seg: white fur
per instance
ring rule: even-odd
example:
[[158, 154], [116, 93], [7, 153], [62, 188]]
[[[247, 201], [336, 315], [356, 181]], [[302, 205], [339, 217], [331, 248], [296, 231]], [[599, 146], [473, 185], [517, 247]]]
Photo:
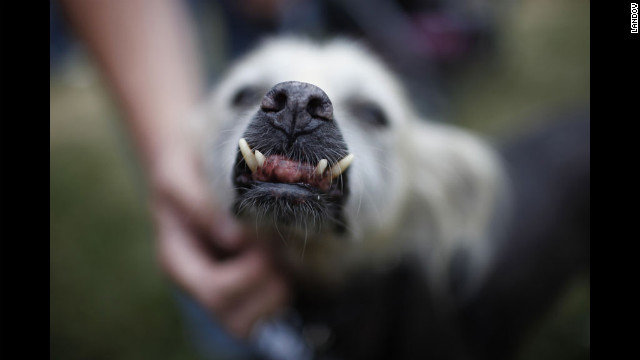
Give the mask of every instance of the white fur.
[[[281, 38], [267, 41], [258, 49], [234, 65], [209, 99], [200, 115], [207, 127], [199, 132], [205, 136], [205, 159], [218, 208], [231, 209], [234, 192], [230, 174], [237, 154], [237, 144], [258, 106], [248, 111], [238, 112], [229, 105], [235, 92], [244, 85], [257, 84], [266, 90], [278, 83], [291, 80], [311, 83], [324, 90], [333, 103], [335, 116], [350, 151], [356, 157], [350, 169], [351, 194], [346, 206], [348, 229], [346, 237], [351, 241], [337, 243], [325, 238], [310, 245], [306, 261], [311, 267], [320, 264], [318, 271], [342, 269], [338, 263], [362, 265], [373, 260], [386, 262], [405, 251], [417, 252], [424, 260], [425, 268], [434, 278], [443, 279], [451, 253], [458, 247], [471, 248], [478, 265], [486, 261], [488, 230], [504, 182], [500, 167], [490, 149], [477, 137], [463, 130], [421, 119], [414, 111], [400, 83], [375, 56], [356, 43], [346, 40], [336, 40], [321, 45], [295, 38]], [[344, 105], [353, 96], [380, 104], [390, 121], [390, 127], [382, 129], [374, 128], [355, 120]]]

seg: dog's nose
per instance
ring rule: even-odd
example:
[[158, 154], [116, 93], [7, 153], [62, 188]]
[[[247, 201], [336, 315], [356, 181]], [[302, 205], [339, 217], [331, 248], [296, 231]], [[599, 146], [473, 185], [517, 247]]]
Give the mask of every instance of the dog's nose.
[[262, 101], [261, 106], [261, 110], [266, 116], [267, 121], [274, 127], [282, 131], [291, 138], [295, 138], [301, 135], [311, 133], [326, 123], [333, 121], [333, 107], [331, 102], [325, 92], [317, 86], [306, 83], [294, 81], [290, 81], [277, 84], [267, 92]]

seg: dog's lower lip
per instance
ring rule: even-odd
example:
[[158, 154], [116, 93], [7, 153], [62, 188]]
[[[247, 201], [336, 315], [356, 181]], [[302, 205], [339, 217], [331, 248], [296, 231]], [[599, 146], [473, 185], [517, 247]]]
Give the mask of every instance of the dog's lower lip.
[[270, 191], [274, 197], [289, 197], [301, 199], [308, 197], [316, 197], [320, 195], [320, 191], [313, 187], [306, 184], [300, 183], [275, 183], [255, 181], [253, 186], [260, 187], [265, 190]]
[[310, 192], [317, 194], [323, 193], [323, 190], [309, 184], [299, 182], [295, 183], [275, 182], [255, 180], [251, 175], [246, 173], [239, 175], [236, 179], [236, 183], [246, 188], [254, 187], [259, 186], [263, 187], [280, 188], [286, 189], [289, 188], [301, 188], [305, 189]]

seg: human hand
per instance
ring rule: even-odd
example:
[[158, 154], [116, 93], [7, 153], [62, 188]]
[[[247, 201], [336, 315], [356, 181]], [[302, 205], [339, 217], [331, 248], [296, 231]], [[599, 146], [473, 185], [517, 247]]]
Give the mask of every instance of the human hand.
[[265, 244], [259, 242], [248, 233], [244, 232], [229, 215], [215, 212], [211, 205], [211, 200], [193, 152], [182, 145], [164, 153], [151, 173], [152, 194], [151, 207], [157, 229], [157, 247], [160, 264], [169, 277], [215, 315], [229, 332], [241, 338], [246, 338], [257, 321], [274, 313], [287, 302], [289, 291], [285, 276], [276, 269]]
[[[64, 0], [62, 4], [75, 29], [84, 41], [105, 76], [105, 80], [123, 111], [149, 178], [151, 187], [151, 208], [157, 229], [157, 246], [160, 263], [169, 276], [188, 293], [214, 313], [231, 333], [244, 338], [259, 318], [269, 315], [286, 302], [288, 289], [284, 277], [276, 271], [265, 247], [242, 232], [228, 215], [214, 212], [204, 179], [198, 168], [197, 158], [184, 133], [184, 121], [198, 103], [203, 88], [200, 59], [191, 19], [181, 2], [153, 0], [138, 1], [120, 0], [90, 2], [79, 0]], [[231, 255], [221, 259], [219, 253]]]

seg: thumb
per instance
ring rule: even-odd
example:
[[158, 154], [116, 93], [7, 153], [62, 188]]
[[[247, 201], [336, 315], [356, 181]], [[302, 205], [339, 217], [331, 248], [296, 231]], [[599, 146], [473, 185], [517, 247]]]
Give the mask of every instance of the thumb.
[[226, 251], [235, 251], [244, 246], [248, 238], [235, 218], [223, 210], [216, 210], [213, 205], [214, 199], [207, 186], [204, 175], [195, 156], [179, 156], [181, 157], [170, 162], [171, 166], [164, 167], [163, 171], [155, 174], [156, 189], [159, 193], [160, 200], [166, 202], [168, 206], [172, 207], [194, 234], [206, 241], [210, 241], [212, 245]]

